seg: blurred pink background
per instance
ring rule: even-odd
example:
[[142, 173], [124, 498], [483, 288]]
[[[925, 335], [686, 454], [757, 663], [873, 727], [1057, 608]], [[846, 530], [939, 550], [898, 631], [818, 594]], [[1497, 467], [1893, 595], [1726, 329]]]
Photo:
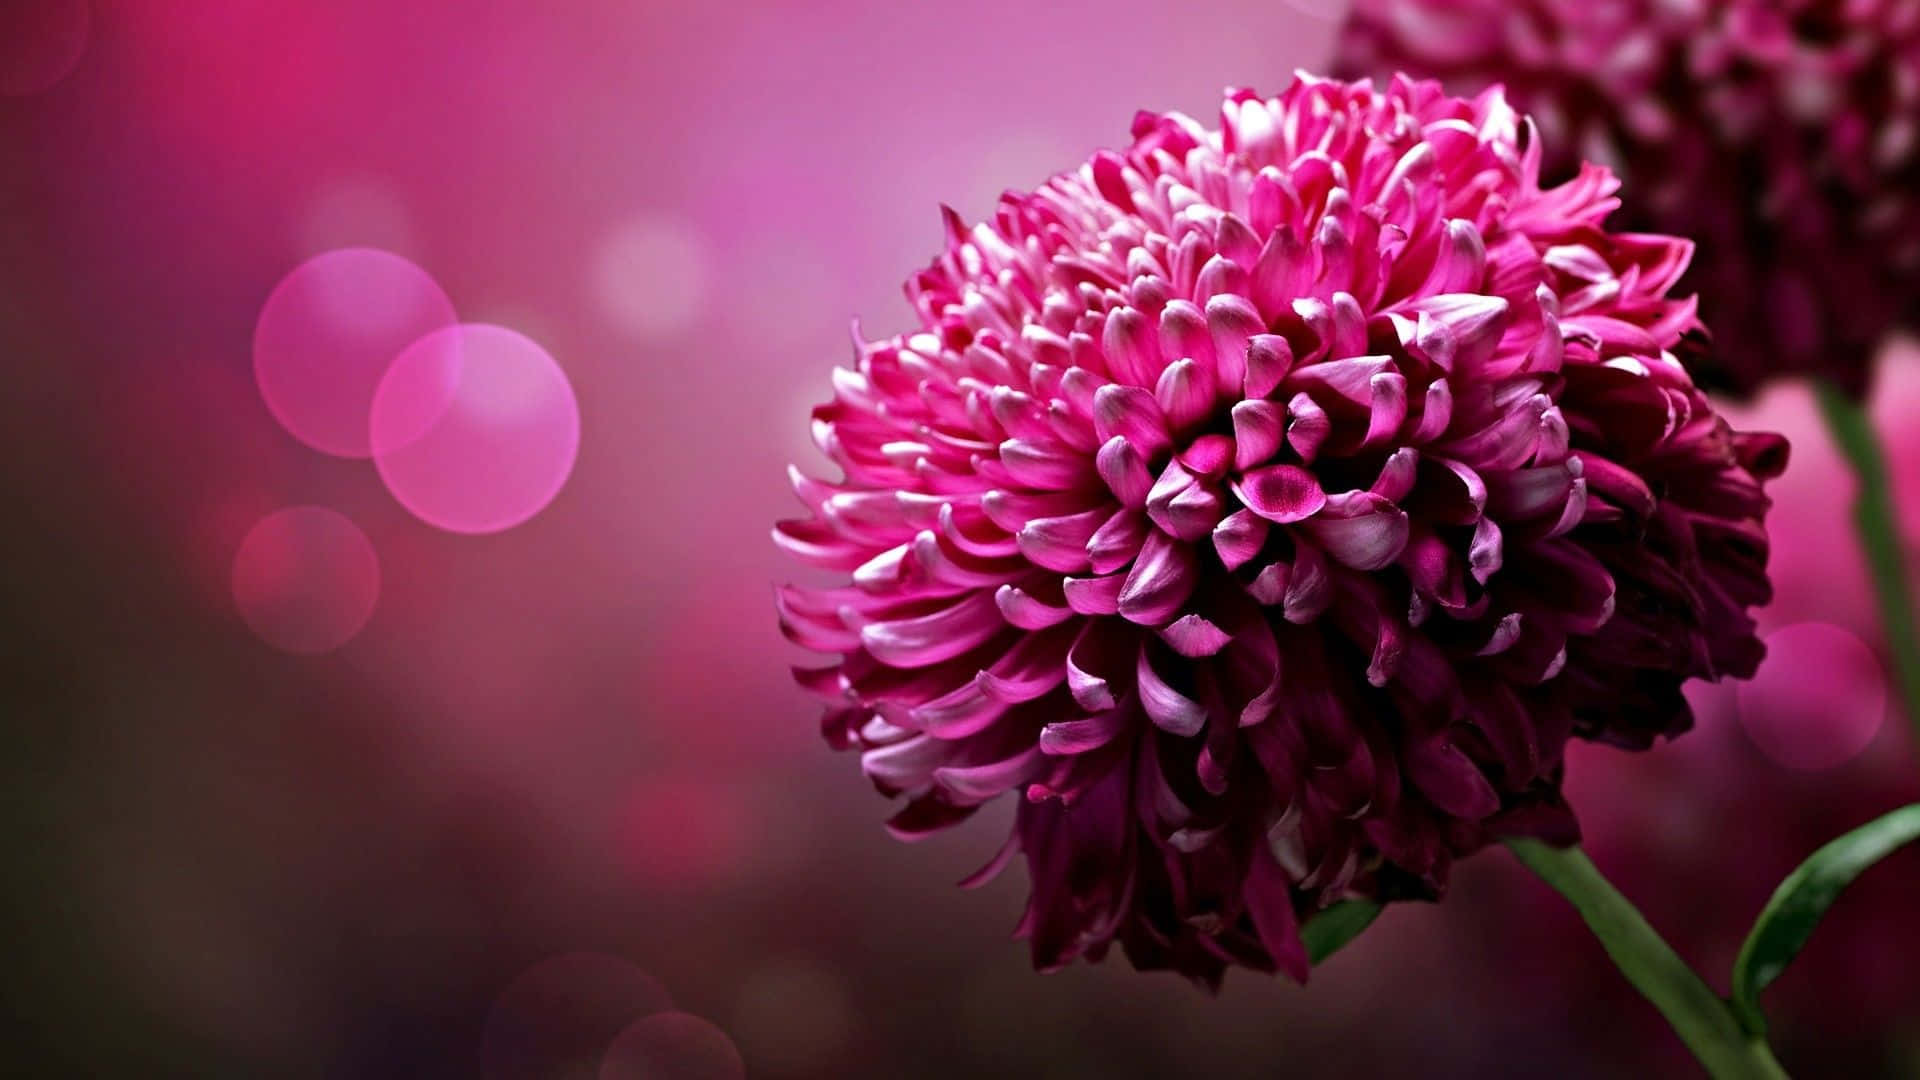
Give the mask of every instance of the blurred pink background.
[[[1236, 973], [1221, 997], [1116, 964], [1036, 977], [1010, 934], [1025, 886], [1016, 873], [976, 895], [951, 887], [1000, 841], [984, 824], [906, 848], [884, 835], [885, 804], [817, 738], [814, 704], [791, 686], [768, 584], [792, 577], [765, 528], [793, 511], [783, 467], [813, 457], [806, 424], [857, 313], [875, 334], [907, 325], [898, 283], [936, 251], [941, 201], [977, 219], [1005, 186], [1028, 186], [1123, 138], [1134, 108], [1178, 108], [1209, 119], [1223, 85], [1272, 87], [1327, 58], [1340, 3], [740, 3], [398, 4], [365, 0], [19, 0], [0, 49], [0, 339], [8, 347], [1, 594], [12, 645], [0, 661], [16, 745], [8, 760], [6, 916], [18, 948], [1, 1000], [27, 1073], [375, 1076], [751, 1075], [756, 1077], [1597, 1076], [1688, 1067], [1650, 1008], [1625, 989], [1570, 914], [1493, 852], [1465, 866], [1446, 905], [1397, 908], [1303, 989]], [[1719, 976], [1776, 879], [1828, 836], [1920, 795], [1920, 771], [1892, 694], [1847, 516], [1850, 483], [1799, 385], [1730, 411], [1793, 438], [1796, 464], [1777, 487], [1774, 630], [1793, 627], [1754, 691], [1701, 690], [1701, 732], [1644, 757], [1586, 751], [1570, 767], [1594, 855], [1690, 958]], [[480, 536], [430, 526], [371, 463], [321, 454], [276, 421], [255, 379], [255, 326], [274, 287], [309, 257], [350, 247], [398, 254], [430, 274], [462, 321], [508, 326], [552, 358], [577, 404], [577, 455], [566, 458], [563, 410], [530, 450], [572, 463], [563, 488], [522, 498], [529, 521]], [[1920, 852], [1904, 852], [1867, 875], [1768, 998], [1795, 1075], [1920, 1075], [1920, 929], [1912, 918]], [[258, 609], [234, 585], [244, 540], [261, 520], [292, 506], [330, 509], [364, 534], [378, 567], [341, 555]], [[1920, 531], [1920, 346], [1889, 346], [1874, 407], [1895, 454], [1910, 540]], [[488, 480], [454, 475], [448, 497], [492, 498]], [[286, 620], [324, 646], [289, 651]]]

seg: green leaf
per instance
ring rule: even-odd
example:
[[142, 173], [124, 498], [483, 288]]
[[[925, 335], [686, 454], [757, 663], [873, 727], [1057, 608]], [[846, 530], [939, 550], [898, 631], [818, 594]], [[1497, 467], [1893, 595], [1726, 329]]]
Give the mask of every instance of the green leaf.
[[1339, 902], [1317, 913], [1306, 922], [1301, 932], [1311, 964], [1317, 967], [1366, 929], [1382, 911], [1382, 904], [1369, 900], [1349, 900]]
[[1920, 803], [1893, 812], [1848, 833], [1822, 847], [1784, 879], [1763, 910], [1742, 947], [1734, 967], [1731, 1004], [1744, 1026], [1752, 1033], [1764, 1032], [1765, 1021], [1757, 1000], [1762, 990], [1780, 975], [1809, 939], [1816, 926], [1847, 885], [1878, 861], [1905, 844], [1920, 838]]

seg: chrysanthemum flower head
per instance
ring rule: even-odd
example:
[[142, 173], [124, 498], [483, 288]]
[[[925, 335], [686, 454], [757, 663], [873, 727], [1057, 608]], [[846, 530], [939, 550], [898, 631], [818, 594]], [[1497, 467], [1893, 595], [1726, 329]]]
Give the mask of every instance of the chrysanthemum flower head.
[[1691, 250], [1674, 237], [1607, 233], [1616, 183], [1599, 167], [1542, 191], [1539, 137], [1496, 91], [1459, 101], [1431, 83], [1351, 84], [1300, 76], [1277, 98], [1229, 92], [1217, 131], [1179, 113], [1137, 116], [1131, 145], [1002, 201], [992, 221], [970, 227], [949, 211], [945, 254], [907, 285], [921, 328], [858, 347], [812, 424], [817, 446], [845, 472], [838, 482], [792, 476], [809, 516], [779, 524], [775, 539], [801, 561], [852, 575], [842, 587], [780, 589], [781, 622], [792, 640], [841, 659], [798, 677], [827, 700], [827, 739], [857, 751], [879, 790], [905, 799], [890, 828], [909, 839], [953, 825], [1003, 793], [1019, 799], [1017, 823], [997, 865], [1023, 853], [1033, 886], [1021, 931], [1045, 969], [1122, 944], [1135, 964], [1217, 981], [1229, 964], [1307, 975], [1299, 920], [1340, 897], [1437, 897], [1453, 859], [1506, 832], [1572, 838], [1575, 827], [1558, 794], [1562, 746], [1574, 734], [1640, 747], [1688, 725], [1683, 680], [1750, 673], [1762, 652], [1745, 609], [1766, 599], [1763, 480], [1785, 464], [1779, 439], [1732, 433], [1693, 385], [1680, 357], [1705, 349], [1691, 302], [1667, 297]]
[[1892, 329], [1916, 327], [1920, 303], [1920, 4], [1904, 0], [1356, 0], [1341, 38], [1339, 69], [1360, 76], [1404, 69], [1441, 78], [1457, 91], [1502, 82], [1516, 105], [1539, 120], [1550, 148], [1544, 172], [1551, 178], [1574, 173], [1582, 155], [1617, 164], [1635, 193], [1622, 218], [1628, 228], [1684, 232], [1700, 241], [1701, 259], [1692, 279], [1720, 348], [1700, 374], [1703, 384], [1746, 394], [1770, 377], [1812, 373], [1863, 393], [1875, 348]]

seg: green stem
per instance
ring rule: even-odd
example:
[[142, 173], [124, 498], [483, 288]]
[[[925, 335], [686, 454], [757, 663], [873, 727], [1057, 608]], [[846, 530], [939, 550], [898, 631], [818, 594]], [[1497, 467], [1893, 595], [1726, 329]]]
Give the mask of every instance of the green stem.
[[1625, 978], [1658, 1009], [1714, 1080], [1783, 1080], [1787, 1076], [1761, 1037], [1746, 1033], [1726, 1002], [1713, 992], [1659, 936], [1630, 901], [1613, 888], [1580, 848], [1557, 848], [1532, 839], [1515, 838], [1505, 841], [1521, 863], [1572, 903]]
[[1816, 383], [1816, 394], [1823, 417], [1837, 445], [1855, 473], [1858, 485], [1854, 507], [1854, 526], [1867, 561], [1878, 603], [1883, 634], [1896, 667], [1908, 721], [1920, 728], [1920, 628], [1916, 628], [1912, 591], [1902, 553], [1885, 456], [1874, 428], [1863, 406], [1829, 383]]

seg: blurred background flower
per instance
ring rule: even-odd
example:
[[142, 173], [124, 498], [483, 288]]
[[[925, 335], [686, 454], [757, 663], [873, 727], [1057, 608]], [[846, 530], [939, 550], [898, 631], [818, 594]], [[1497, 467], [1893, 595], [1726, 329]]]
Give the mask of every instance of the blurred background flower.
[[[1607, 1076], [1661, 1064], [1657, 1045], [1620, 1036], [1658, 1018], [1617, 989], [1584, 935], [1558, 930], [1548, 896], [1494, 925], [1462, 905], [1397, 907], [1302, 990], [1271, 980], [1239, 979], [1215, 1002], [1176, 979], [1084, 968], [1041, 979], [1016, 947], [991, 947], [1019, 914], [1018, 874], [970, 897], [952, 889], [953, 867], [986, 860], [994, 838], [956, 834], [901, 851], [845, 761], [825, 750], [784, 665], [806, 659], [770, 626], [766, 583], [788, 572], [763, 523], [792, 509], [782, 466], [811, 453], [801, 417], [847, 349], [844, 311], [878, 334], [908, 326], [910, 310], [887, 283], [940, 250], [939, 201], [977, 220], [998, 195], [1112, 140], [1114, 110], [1143, 105], [1206, 114], [1224, 85], [1269, 85], [1329, 59], [1339, 3], [1222, 3], [1205, 19], [1167, 5], [708, 5], [34, 0], [1, 7], [0, 147], [0, 340], [7, 342], [4, 603], [6, 926], [16, 952], [0, 982], [12, 1066], [23, 1073], [379, 1076], [578, 1075], [683, 1053], [695, 1068], [731, 1069], [718, 1029], [753, 1076], [1271, 1076], [1277, 1064], [1304, 1075]], [[376, 461], [316, 449], [274, 411], [256, 370], [256, 334], [273, 292], [313, 256], [353, 248], [396, 255], [424, 274], [428, 326], [499, 326], [516, 337], [466, 380], [465, 349], [425, 353], [406, 369], [432, 439], [395, 416], [437, 495], [481, 526], [511, 517], [433, 448], [528, 445], [553, 468], [507, 493], [525, 521], [497, 532], [452, 531]], [[1902, 792], [1902, 718], [1890, 712], [1857, 758], [1802, 773], [1763, 755], [1732, 709], [1705, 709], [1692, 754], [1715, 749], [1719, 782], [1663, 787], [1693, 841], [1622, 827], [1598, 856], [1678, 939], [1685, 915], [1657, 898], [1752, 874], [1743, 920], [1771, 884], [1729, 839], [1763, 840], [1776, 871], [1809, 848], [1749, 826], [1843, 809]], [[1784, 386], [1736, 424], [1788, 433], [1797, 461], [1777, 485], [1776, 603], [1762, 629], [1830, 622], [1879, 652], [1862, 573], [1838, 529], [1847, 485], [1799, 387]], [[1775, 988], [1789, 1067], [1820, 1076], [1833, 1041], [1865, 1047], [1827, 1073], [1901, 1075], [1920, 1011], [1896, 926], [1858, 949], [1837, 919]], [[1875, 402], [1911, 507], [1920, 506], [1920, 447], [1895, 419], [1920, 399], [1920, 378], [1888, 376]], [[1875, 869], [1848, 900], [1912, 896], [1920, 870], [1909, 858]], [[1457, 890], [1505, 891], [1503, 858], [1465, 866]], [[331, 652], [287, 651], [286, 626], [345, 637]], [[1615, 754], [1599, 750], [1570, 763], [1575, 794]], [[502, 415], [496, 387], [551, 407]]]
[[1685, 284], [1703, 294], [1702, 312], [1721, 346], [1700, 373], [1703, 384], [1744, 394], [1782, 373], [1813, 373], [1864, 393], [1874, 351], [1891, 327], [1912, 327], [1920, 306], [1920, 36], [1920, 4], [1898, 0], [1355, 0], [1334, 67], [1345, 74], [1382, 76], [1400, 70], [1443, 78], [1461, 93], [1497, 81], [1544, 126], [1554, 151], [1549, 171], [1570, 175], [1583, 158], [1613, 165], [1633, 191], [1616, 227], [1685, 233], [1700, 241], [1700, 257]]

